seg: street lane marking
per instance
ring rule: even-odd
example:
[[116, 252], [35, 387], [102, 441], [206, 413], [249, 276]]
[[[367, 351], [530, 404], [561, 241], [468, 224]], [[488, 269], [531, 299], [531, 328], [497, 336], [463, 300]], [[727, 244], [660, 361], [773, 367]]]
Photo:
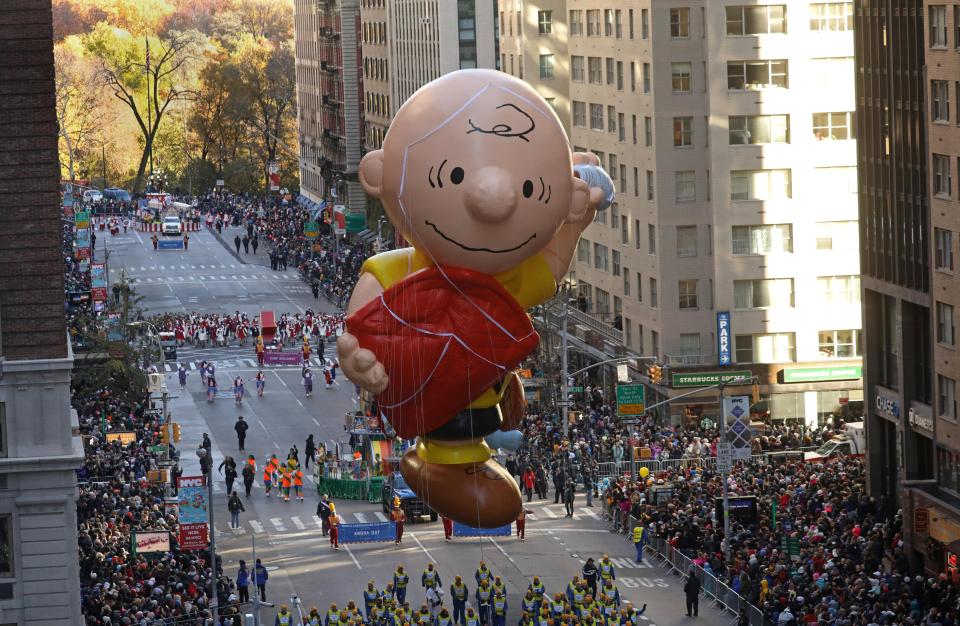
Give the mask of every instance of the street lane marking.
[[271, 523], [275, 526], [278, 532], [284, 532], [286, 529], [281, 518], [270, 518]]
[[436, 563], [436, 561], [429, 552], [424, 546], [415, 533], [411, 532], [410, 531], [410, 535], [425, 554], [426, 554], [430, 561]]
[[377, 510], [374, 514], [380, 522], [387, 522], [388, 518], [381, 512]]
[[362, 568], [360, 564], [352, 552], [349, 546], [345, 544], [344, 546], [354, 563], [357, 567], [358, 569], [362, 570]]
[[512, 563], [515, 564], [513, 559], [492, 537], [488, 537], [489, 541]]
[[317, 527], [322, 529], [322, 519], [318, 516], [314, 514], [314, 515], [311, 516], [315, 522], [317, 526]]
[[264, 533], [264, 528], [260, 522], [255, 520], [249, 520], [249, 523], [255, 533]]
[[365, 514], [358, 512], [354, 514], [357, 519], [359, 523], [367, 523], [367, 519]]
[[581, 507], [579, 510], [590, 517], [597, 520], [601, 519], [594, 510], [588, 507]]
[[304, 530], [307, 528], [306, 527], [300, 519], [300, 518], [296, 516], [293, 516], [290, 518], [296, 528], [300, 530]]
[[542, 511], [543, 510], [547, 517], [552, 518], [558, 518], [558, 516], [552, 511], [547, 507], [541, 507]]

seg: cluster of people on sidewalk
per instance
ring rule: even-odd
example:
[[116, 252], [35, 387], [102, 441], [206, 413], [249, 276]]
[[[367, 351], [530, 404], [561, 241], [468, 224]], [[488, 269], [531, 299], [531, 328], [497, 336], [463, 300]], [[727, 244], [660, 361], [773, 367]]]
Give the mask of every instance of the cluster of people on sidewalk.
[[[509, 618], [520, 626], [639, 626], [646, 604], [638, 609], [622, 598], [617, 587], [615, 566], [606, 554], [600, 560], [588, 558], [580, 571], [562, 588], [548, 590], [539, 574], [531, 576], [523, 596], [510, 605], [505, 581], [481, 560], [469, 583], [467, 577], [455, 575], [446, 590], [437, 565], [429, 562], [419, 579], [424, 598], [418, 609], [407, 597], [412, 577], [402, 564], [398, 564], [390, 579], [381, 588], [371, 579], [362, 591], [360, 601], [350, 600], [341, 606], [334, 602], [324, 611], [316, 606], [302, 609], [304, 621], [294, 618], [288, 605], [281, 605], [275, 617], [275, 626], [289, 626], [302, 623], [315, 626], [506, 626]], [[246, 573], [244, 564], [237, 580]]]

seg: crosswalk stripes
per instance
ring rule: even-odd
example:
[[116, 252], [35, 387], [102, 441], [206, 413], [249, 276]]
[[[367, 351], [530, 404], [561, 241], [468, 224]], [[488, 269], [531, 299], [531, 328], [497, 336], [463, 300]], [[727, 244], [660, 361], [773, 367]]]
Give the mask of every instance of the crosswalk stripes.
[[581, 507], [579, 510], [586, 515], [591, 518], [597, 520], [601, 519], [599, 515], [592, 509], [588, 507]]
[[388, 519], [382, 512], [378, 511], [377, 510], [374, 514], [380, 522], [384, 522], [388, 521]]
[[306, 527], [299, 517], [293, 515], [290, 519], [291, 521], [298, 530], [305, 530]]
[[286, 528], [281, 518], [270, 518], [270, 521], [274, 526], [278, 532], [285, 532]]
[[547, 507], [541, 507], [541, 509], [548, 518], [558, 518], [559, 516], [550, 509]]
[[317, 527], [322, 529], [322, 519], [318, 516], [314, 514], [314, 515], [311, 516], [317, 526]]
[[359, 523], [367, 523], [367, 519], [365, 514], [361, 513], [357, 512], [359, 513], [354, 513], [354, 515], [357, 519]]
[[254, 532], [261, 534], [265, 532], [263, 525], [259, 521], [255, 520], [249, 520], [249, 524]]

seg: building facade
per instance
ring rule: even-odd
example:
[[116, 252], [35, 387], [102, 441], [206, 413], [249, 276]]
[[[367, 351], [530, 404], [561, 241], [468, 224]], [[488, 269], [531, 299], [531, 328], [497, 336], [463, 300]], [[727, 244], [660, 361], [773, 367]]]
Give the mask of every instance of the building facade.
[[[732, 2], [591, 0], [548, 5], [565, 23], [567, 54], [551, 63], [569, 73], [571, 143], [576, 150], [595, 152], [617, 185], [616, 203], [583, 234], [571, 277], [579, 296], [579, 327], [587, 338], [593, 325], [601, 323], [626, 351], [655, 358], [665, 366], [663, 381], [649, 385], [655, 397], [669, 398], [730, 377], [755, 377], [758, 385], [729, 386], [727, 395], [759, 393], [754, 412], [782, 423], [818, 425], [835, 414], [852, 419], [862, 412], [861, 345], [852, 2], [812, 3], [792, 0], [762, 6]], [[660, 414], [677, 422], [717, 416], [716, 390], [669, 403]], [[526, 61], [537, 43], [524, 43], [525, 75], [544, 76], [543, 54]], [[523, 23], [523, 38], [538, 40], [533, 8]]]
[[379, 148], [390, 122], [397, 109], [421, 86], [451, 71], [470, 68], [496, 68], [499, 44], [496, 17], [496, 0], [361, 0], [361, 25], [363, 48], [363, 73], [365, 116], [367, 128], [365, 142], [367, 150]]
[[354, 215], [362, 221], [366, 208], [366, 198], [356, 177], [362, 153], [365, 134], [362, 101], [363, 90], [360, 45], [360, 0], [295, 0], [295, 52], [301, 175], [301, 194], [313, 202], [329, 201], [345, 205], [348, 223]]
[[76, 472], [84, 460], [78, 420], [70, 405], [70, 375], [73, 359], [66, 333], [63, 274], [57, 128], [55, 109], [52, 12], [50, 0], [16, 0], [0, 4], [0, 172], [0, 224], [5, 235], [0, 250], [0, 625], [81, 624], [76, 509]]

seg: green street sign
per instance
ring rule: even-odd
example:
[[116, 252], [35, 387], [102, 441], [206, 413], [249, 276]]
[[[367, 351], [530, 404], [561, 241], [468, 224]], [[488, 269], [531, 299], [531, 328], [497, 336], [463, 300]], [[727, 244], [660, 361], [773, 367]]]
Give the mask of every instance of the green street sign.
[[90, 213], [86, 211], [79, 211], [75, 213], [75, 224], [77, 228], [89, 228], [90, 218]]
[[318, 222], [314, 221], [310, 221], [305, 224], [304, 228], [304, 232], [306, 237], [312, 239], [316, 239], [319, 235], [319, 226]]
[[645, 388], [643, 384], [617, 385], [617, 402], [618, 414], [621, 416], [640, 416], [644, 414], [645, 408]]
[[362, 212], [357, 212], [353, 213], [346, 214], [345, 224], [347, 233], [352, 234], [359, 233], [366, 228], [366, 215]]
[[752, 371], [746, 370], [741, 371], [717, 372], [699, 372], [677, 373], [672, 374], [672, 388], [699, 387], [714, 385], [724, 382], [729, 382], [741, 378], [750, 379], [753, 375]]
[[583, 393], [585, 387], [581, 386], [571, 386], [567, 388], [568, 393]]
[[862, 378], [862, 365], [845, 365], [843, 366], [832, 366], [820, 367], [783, 369], [783, 383], [789, 383], [853, 380]]
[[157, 445], [151, 446], [150, 445], [149, 450], [151, 453], [160, 454], [166, 453], [168, 450], [168, 445], [164, 444]]

